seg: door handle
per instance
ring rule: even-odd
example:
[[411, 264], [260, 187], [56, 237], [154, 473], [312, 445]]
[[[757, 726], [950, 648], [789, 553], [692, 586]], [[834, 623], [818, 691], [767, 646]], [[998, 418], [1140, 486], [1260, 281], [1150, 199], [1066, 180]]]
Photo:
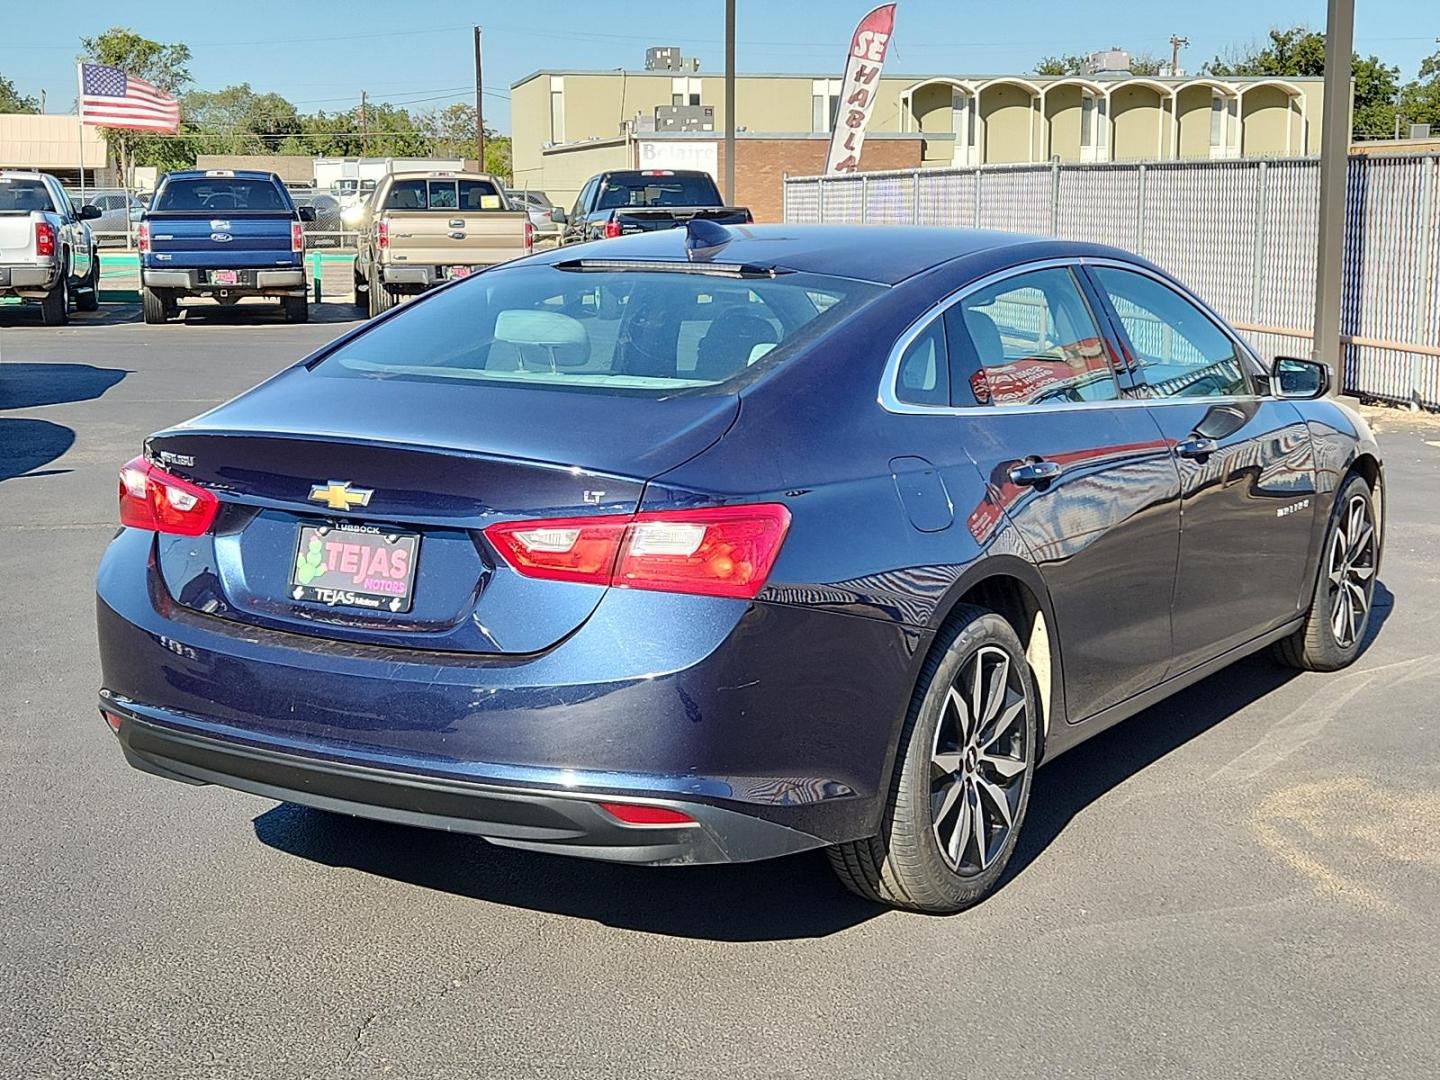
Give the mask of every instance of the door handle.
[[1011, 481], [1019, 486], [1034, 486], [1046, 484], [1058, 477], [1062, 470], [1061, 464], [1038, 458], [1030, 458], [1024, 462], [1010, 467], [1008, 474]]
[[1179, 456], [1192, 459], [1202, 459], [1218, 451], [1218, 443], [1213, 439], [1202, 437], [1196, 437], [1176, 444], [1175, 451]]

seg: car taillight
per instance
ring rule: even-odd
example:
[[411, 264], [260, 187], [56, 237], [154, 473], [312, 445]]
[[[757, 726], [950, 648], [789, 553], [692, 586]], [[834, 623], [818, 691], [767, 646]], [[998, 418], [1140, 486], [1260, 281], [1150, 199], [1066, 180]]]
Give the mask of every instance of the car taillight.
[[47, 222], [41, 221], [35, 223], [35, 247], [37, 256], [48, 257], [54, 257], [56, 248], [56, 233], [54, 227]]
[[304, 236], [302, 224], [297, 221], [291, 223], [291, 250], [297, 252], [304, 250]]
[[533, 251], [534, 235], [534, 230], [533, 223], [527, 219], [524, 225], [524, 247], [527, 252]]
[[170, 474], [152, 464], [143, 457], [136, 457], [120, 469], [119, 496], [120, 521], [122, 525], [165, 533], [197, 537], [207, 532], [213, 523], [219, 508], [219, 500], [213, 493], [190, 482]]
[[621, 236], [621, 227], [619, 221], [612, 216], [604, 225], [603, 236], [606, 238], [614, 238]]
[[138, 230], [138, 237], [137, 241], [138, 251], [142, 254], [151, 252], [151, 242], [150, 227], [147, 222], [140, 222]]
[[780, 504], [748, 505], [575, 518], [505, 522], [488, 527], [484, 533], [512, 569], [526, 577], [640, 589], [750, 599], [762, 590], [791, 522], [788, 510]]
[[381, 221], [377, 226], [377, 242], [378, 248], [382, 250], [388, 249], [390, 245], [389, 228], [388, 223]]

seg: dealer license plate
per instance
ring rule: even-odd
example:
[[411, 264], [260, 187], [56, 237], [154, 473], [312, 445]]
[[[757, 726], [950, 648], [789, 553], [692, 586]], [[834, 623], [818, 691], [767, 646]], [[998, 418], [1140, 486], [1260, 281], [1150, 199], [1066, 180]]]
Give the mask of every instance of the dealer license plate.
[[388, 531], [362, 526], [305, 526], [299, 528], [297, 550], [291, 576], [291, 598], [331, 606], [393, 612], [410, 611], [420, 537], [417, 533]]
[[236, 285], [238, 282], [238, 272], [234, 270], [214, 270], [210, 272], [210, 281], [213, 284], [224, 285]]

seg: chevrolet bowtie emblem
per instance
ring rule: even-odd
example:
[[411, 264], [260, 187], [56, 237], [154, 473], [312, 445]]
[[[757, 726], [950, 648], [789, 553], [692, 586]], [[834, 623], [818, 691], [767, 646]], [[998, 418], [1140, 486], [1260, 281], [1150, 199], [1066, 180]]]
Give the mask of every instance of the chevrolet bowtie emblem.
[[331, 481], [321, 484], [316, 484], [312, 486], [309, 496], [309, 500], [325, 503], [330, 509], [345, 510], [367, 506], [373, 494], [373, 489], [352, 488], [348, 481]]

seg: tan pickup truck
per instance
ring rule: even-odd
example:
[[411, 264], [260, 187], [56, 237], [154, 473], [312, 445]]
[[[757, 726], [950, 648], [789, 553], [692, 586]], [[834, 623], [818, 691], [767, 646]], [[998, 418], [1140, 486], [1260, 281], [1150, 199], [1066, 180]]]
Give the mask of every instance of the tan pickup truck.
[[360, 232], [354, 269], [355, 302], [373, 317], [391, 308], [402, 295], [418, 293], [438, 284], [532, 252], [533, 228], [525, 210], [512, 208], [499, 182], [485, 174], [453, 172], [400, 172], [384, 177], [366, 202], [357, 222]]

